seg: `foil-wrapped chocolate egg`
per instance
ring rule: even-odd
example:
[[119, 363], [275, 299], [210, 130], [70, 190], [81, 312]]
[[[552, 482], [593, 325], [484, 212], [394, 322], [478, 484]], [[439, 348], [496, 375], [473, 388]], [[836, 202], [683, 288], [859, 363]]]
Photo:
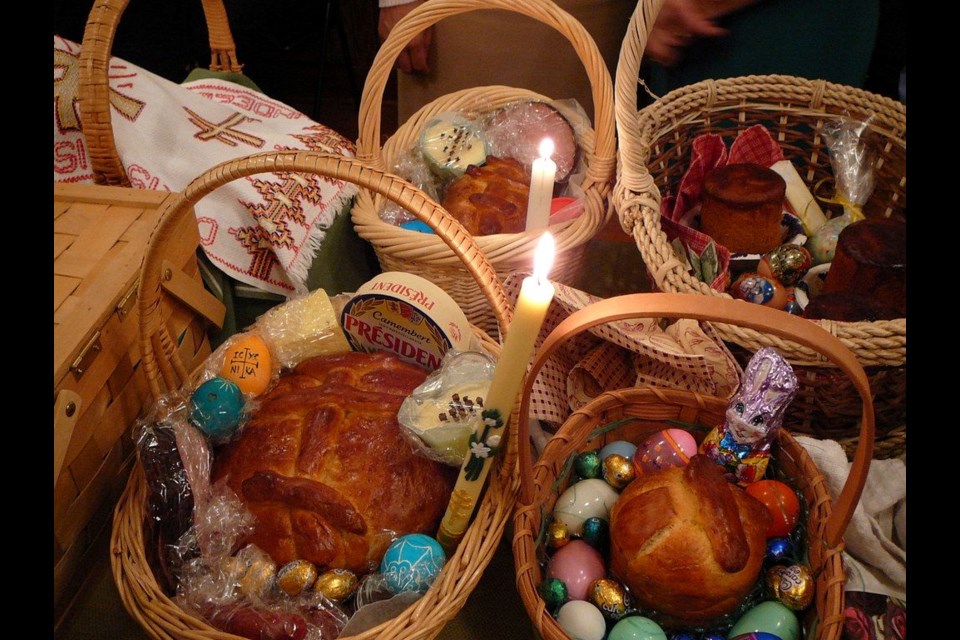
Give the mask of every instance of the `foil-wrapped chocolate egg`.
[[342, 602], [348, 598], [354, 593], [358, 586], [358, 580], [356, 575], [351, 571], [344, 569], [333, 569], [320, 574], [313, 586], [313, 590], [322, 594], [334, 602]]
[[591, 479], [600, 477], [602, 470], [600, 457], [596, 451], [588, 451], [580, 454], [575, 458], [574, 467], [575, 471], [578, 477], [582, 479]]
[[593, 581], [588, 592], [588, 598], [601, 612], [606, 619], [615, 621], [624, 616], [630, 606], [629, 596], [623, 585], [616, 581], [608, 578], [604, 578]]
[[769, 562], [781, 564], [790, 562], [794, 556], [795, 549], [792, 540], [788, 537], [774, 537], [767, 540], [766, 551], [765, 559]]
[[551, 549], [559, 549], [568, 543], [570, 539], [569, 531], [567, 525], [562, 521], [558, 520], [554, 520], [548, 525], [546, 544]]
[[759, 274], [777, 281], [788, 287], [796, 285], [806, 274], [812, 265], [812, 258], [809, 251], [801, 245], [789, 244], [784, 244], [764, 255], [759, 262], [757, 269]]
[[568, 593], [567, 588], [564, 582], [557, 578], [549, 578], [540, 583], [538, 590], [548, 610], [553, 611], [565, 603], [568, 598]]
[[249, 598], [262, 598], [270, 589], [273, 585], [277, 570], [276, 564], [268, 560], [254, 560], [241, 577], [239, 582], [241, 592]]
[[778, 573], [772, 589], [775, 598], [792, 610], [799, 611], [809, 606], [813, 599], [815, 588], [811, 572], [805, 565], [795, 564], [787, 567], [782, 567]]
[[603, 477], [610, 485], [616, 489], [622, 489], [632, 482], [635, 476], [635, 471], [631, 459], [616, 453], [611, 453], [603, 461]]
[[785, 287], [776, 281], [753, 272], [749, 272], [741, 275], [730, 287], [730, 294], [735, 298], [781, 310], [785, 308], [788, 301], [788, 296]]
[[291, 597], [296, 597], [302, 592], [312, 587], [316, 581], [318, 576], [317, 568], [311, 563], [305, 560], [295, 560], [280, 568], [277, 573], [275, 582], [277, 587]]
[[605, 552], [609, 543], [609, 524], [605, 519], [598, 517], [591, 517], [584, 521], [582, 529], [582, 536], [583, 540], [602, 553], [606, 553]]

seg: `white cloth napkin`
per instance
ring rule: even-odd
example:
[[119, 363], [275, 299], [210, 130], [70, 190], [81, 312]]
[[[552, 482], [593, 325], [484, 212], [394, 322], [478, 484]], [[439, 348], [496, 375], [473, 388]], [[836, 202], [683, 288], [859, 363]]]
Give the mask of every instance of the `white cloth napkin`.
[[[895, 599], [906, 600], [906, 466], [905, 457], [872, 461], [861, 498], [845, 533], [845, 546], [846, 590], [885, 594]], [[842, 447], [833, 440], [819, 440], [797, 435], [796, 440], [806, 449], [825, 477], [830, 496], [835, 500], [848, 476], [850, 465]]]

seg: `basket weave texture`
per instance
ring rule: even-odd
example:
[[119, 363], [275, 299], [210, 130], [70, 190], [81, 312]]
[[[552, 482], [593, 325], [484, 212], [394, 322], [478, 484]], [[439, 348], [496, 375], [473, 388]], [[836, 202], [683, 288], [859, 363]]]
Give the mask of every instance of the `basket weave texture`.
[[[660, 195], [675, 190], [687, 168], [692, 140], [705, 133], [720, 134], [728, 144], [743, 130], [758, 123], [766, 127], [809, 187], [822, 183], [818, 195], [833, 195], [833, 176], [822, 132], [824, 125], [842, 116], [871, 121], [868, 128], [879, 139], [874, 193], [863, 209], [866, 217], [906, 217], [906, 113], [904, 104], [855, 88], [823, 81], [776, 75], [707, 80], [672, 91], [638, 113], [637, 96], [639, 69], [648, 34], [662, 3], [658, 0], [645, 0], [638, 4], [622, 46], [616, 77], [616, 111], [620, 156], [612, 201], [625, 231], [633, 236], [656, 286], [661, 290], [730, 299], [728, 294], [714, 290], [691, 274], [675, 256], [660, 223]], [[825, 363], [821, 355], [790, 341], [748, 328], [719, 324], [716, 328], [744, 359], [763, 346], [775, 346], [797, 369], [802, 387], [787, 416], [787, 423], [795, 432], [839, 440], [851, 455], [856, 446], [857, 393], [844, 376]], [[871, 322], [814, 321], [850, 348], [868, 372], [876, 404], [878, 433], [875, 452], [878, 457], [896, 456], [905, 449], [906, 389], [906, 318]]]
[[[430, 0], [403, 18], [391, 32], [375, 58], [362, 93], [359, 117], [358, 158], [380, 169], [389, 169], [401, 155], [416, 144], [423, 126], [433, 117], [445, 112], [488, 113], [518, 100], [551, 101], [548, 97], [526, 90], [503, 86], [476, 87], [448, 94], [424, 106], [381, 146], [381, 116], [384, 91], [397, 57], [412, 38], [444, 18], [479, 9], [503, 9], [523, 14], [552, 27], [568, 39], [582, 62], [591, 84], [595, 113], [593, 128], [580, 133], [578, 140], [587, 174], [582, 185], [584, 192], [584, 212], [572, 221], [555, 224], [548, 229], [555, 236], [557, 252], [550, 278], [573, 285], [583, 266], [585, 245], [611, 216], [608, 199], [616, 169], [612, 81], [595, 41], [577, 20], [548, 0]], [[379, 218], [386, 201], [369, 192], [359, 193], [352, 213], [358, 234], [372, 244], [383, 269], [415, 273], [438, 284], [457, 301], [471, 322], [489, 332], [495, 331], [493, 313], [464, 271], [458, 259], [434, 236], [398, 227]], [[529, 270], [540, 232], [478, 236], [475, 241], [502, 278], [517, 270]], [[554, 104], [562, 112], [569, 110], [564, 104]]]
[[[770, 470], [802, 494], [807, 505], [806, 533], [808, 558], [816, 584], [815, 606], [808, 608], [803, 620], [808, 639], [839, 640], [843, 626], [845, 577], [842, 560], [843, 534], [863, 489], [872, 456], [874, 417], [866, 376], [852, 353], [836, 339], [809, 322], [790, 316], [785, 323], [778, 312], [739, 301], [709, 299], [687, 295], [654, 293], [615, 297], [599, 302], [570, 315], [545, 339], [534, 361], [522, 394], [520, 412], [528, 410], [532, 384], [543, 363], [564, 341], [589, 328], [607, 322], [638, 317], [684, 317], [733, 323], [773, 332], [821, 352], [850, 377], [862, 400], [862, 428], [860, 442], [847, 482], [833, 503], [823, 476], [803, 447], [784, 429], [780, 431]], [[538, 633], [547, 640], [568, 640], [568, 636], [551, 615], [537, 589], [543, 578], [541, 563], [545, 556], [543, 531], [558, 497], [567, 486], [571, 458], [579, 452], [594, 450], [617, 439], [639, 443], [652, 433], [670, 427], [669, 420], [715, 427], [723, 422], [727, 401], [682, 390], [664, 390], [648, 387], [605, 392], [574, 413], [551, 438], [534, 466], [528, 447], [520, 447], [521, 492], [514, 518], [513, 548], [519, 593]], [[518, 438], [526, 443], [527, 427], [521, 423]], [[612, 428], [599, 428], [625, 418], [632, 419]]]
[[[161, 211], [161, 220], [150, 241], [140, 277], [140, 339], [144, 369], [154, 398], [191, 380], [191, 375], [174, 351], [175, 344], [157, 312], [161, 299], [162, 253], [174, 224], [201, 198], [230, 181], [263, 172], [291, 171], [312, 173], [354, 183], [390, 198], [426, 222], [461, 260], [494, 311], [497, 319], [506, 328], [512, 313], [496, 274], [465, 230], [419, 190], [402, 179], [371, 168], [358, 161], [306, 151], [262, 153], [220, 164], [201, 175]], [[432, 638], [459, 612], [495, 552], [514, 504], [518, 487], [515, 469], [517, 452], [516, 437], [512, 437], [494, 466], [486, 492], [456, 552], [447, 561], [440, 575], [423, 597], [394, 618], [354, 637], [359, 639]], [[113, 574], [120, 596], [129, 613], [155, 638], [207, 638], [219, 640], [237, 640], [237, 636], [225, 633], [180, 609], [160, 588], [146, 561], [144, 531], [146, 512], [146, 488], [143, 473], [138, 464], [116, 508], [111, 543]], [[497, 355], [500, 347], [477, 327], [472, 329], [488, 351]]]

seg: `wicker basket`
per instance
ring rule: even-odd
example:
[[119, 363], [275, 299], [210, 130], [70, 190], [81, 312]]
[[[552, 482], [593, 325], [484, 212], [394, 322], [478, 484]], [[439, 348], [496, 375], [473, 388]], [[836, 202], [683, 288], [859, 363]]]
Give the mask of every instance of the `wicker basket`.
[[[598, 324], [636, 317], [692, 318], [749, 327], [788, 339], [825, 355], [848, 376], [863, 400], [860, 442], [848, 478], [836, 502], [832, 503], [823, 476], [802, 447], [782, 428], [769, 470], [803, 494], [808, 508], [806, 530], [808, 558], [816, 582], [816, 600], [804, 617], [805, 637], [820, 640], [838, 640], [844, 620], [844, 571], [842, 561], [843, 535], [863, 488], [872, 455], [874, 416], [867, 379], [855, 356], [834, 337], [805, 320], [743, 302], [686, 295], [657, 293], [622, 296], [600, 301], [568, 316], [543, 342], [528, 376], [521, 400], [521, 412], [528, 411], [532, 382], [543, 363], [565, 340]], [[513, 541], [518, 590], [537, 631], [548, 640], [568, 639], [536, 590], [543, 578], [541, 569], [543, 530], [559, 494], [567, 487], [570, 458], [579, 452], [594, 449], [619, 438], [639, 443], [650, 433], [666, 428], [665, 421], [672, 420], [714, 426], [723, 422], [727, 401], [680, 390], [662, 390], [648, 387], [606, 392], [573, 414], [550, 440], [534, 467], [528, 447], [520, 447], [521, 493], [514, 518], [515, 531]], [[622, 418], [634, 419], [614, 428], [597, 431], [599, 427]], [[526, 425], [521, 423], [518, 438], [526, 443]]]
[[[728, 143], [743, 129], [759, 123], [768, 129], [809, 186], [824, 180], [823, 192], [832, 193], [833, 178], [828, 154], [820, 133], [825, 123], [844, 115], [863, 119], [873, 115], [870, 128], [882, 141], [875, 175], [876, 189], [863, 210], [868, 217], [906, 217], [906, 106], [893, 100], [843, 85], [786, 76], [755, 76], [705, 81], [672, 91], [638, 113], [637, 92], [639, 68], [648, 33], [661, 3], [656, 0], [645, 0], [638, 4], [621, 50], [616, 79], [616, 109], [620, 151], [618, 178], [612, 199], [625, 231], [632, 234], [656, 285], [661, 291], [691, 293], [727, 299], [731, 297], [699, 281], [676, 259], [660, 223], [660, 195], [675, 189], [687, 168], [692, 140], [704, 133], [721, 134]], [[850, 455], [856, 447], [858, 408], [856, 391], [836, 368], [828, 367], [819, 355], [792, 342], [780, 340], [764, 332], [721, 324], [715, 327], [744, 359], [763, 346], [776, 346], [798, 369], [802, 387], [786, 419], [792, 430], [842, 442]], [[868, 372], [877, 411], [877, 457], [890, 457], [905, 449], [906, 319], [869, 322], [815, 321], [851, 349]]]
[[[595, 113], [594, 128], [582, 133], [578, 140], [586, 168], [584, 210], [576, 219], [550, 226], [557, 244], [557, 257], [550, 276], [555, 280], [573, 285], [581, 269], [586, 244], [609, 218], [608, 196], [614, 175], [615, 151], [612, 84], [604, 62], [593, 39], [577, 20], [548, 0], [430, 0], [400, 20], [379, 50], [368, 76], [360, 102], [358, 157], [378, 168], [387, 169], [418, 140], [422, 127], [434, 116], [451, 111], [486, 113], [520, 99], [551, 101], [546, 97], [528, 90], [502, 86], [477, 87], [448, 94], [424, 106], [381, 147], [381, 102], [395, 61], [410, 39], [444, 18], [479, 9], [505, 9], [531, 17], [555, 29], [570, 41], [583, 63], [591, 83]], [[457, 259], [438, 237], [398, 227], [382, 220], [379, 215], [386, 201], [369, 192], [360, 192], [352, 213], [358, 234], [373, 245], [383, 270], [407, 271], [426, 277], [446, 290], [460, 304], [470, 321], [488, 331], [496, 330], [491, 310]], [[503, 278], [514, 270], [528, 270], [540, 232], [478, 236], [475, 241]], [[554, 105], [562, 112], [568, 109], [562, 104]]]
[[[80, 117], [95, 181], [100, 184], [131, 186], [118, 154], [111, 124], [110, 89], [108, 77], [110, 59], [115, 33], [129, 0], [96, 0], [88, 16], [84, 33], [80, 58], [79, 87]], [[237, 60], [235, 46], [222, 0], [201, 0], [206, 21], [211, 52], [210, 71], [228, 71], [240, 73], [243, 67]]]
[[[465, 230], [419, 190], [399, 178], [370, 168], [357, 161], [307, 151], [262, 153], [218, 165], [196, 179], [162, 211], [162, 219], [152, 237], [141, 273], [140, 338], [144, 368], [154, 398], [189, 381], [190, 374], [174, 351], [174, 341], [156, 312], [161, 301], [162, 249], [170, 240], [171, 227], [201, 198], [230, 181], [260, 173], [280, 171], [307, 172], [352, 182], [385, 196], [416, 214], [418, 218], [431, 226], [466, 267], [505, 328], [512, 316], [499, 279]], [[486, 492], [459, 546], [427, 593], [395, 618], [354, 637], [363, 639], [380, 638], [432, 638], [458, 613], [495, 552], [516, 498], [516, 437], [510, 438], [505, 452], [495, 463]], [[184, 612], [162, 591], [147, 564], [144, 547], [144, 522], [146, 514], [146, 486], [139, 464], [116, 508], [112, 537], [112, 568], [120, 596], [129, 613], [156, 638], [207, 638], [221, 640], [239, 640], [236, 636], [216, 630], [205, 622]], [[473, 330], [489, 352], [497, 354], [500, 348], [476, 326]]]

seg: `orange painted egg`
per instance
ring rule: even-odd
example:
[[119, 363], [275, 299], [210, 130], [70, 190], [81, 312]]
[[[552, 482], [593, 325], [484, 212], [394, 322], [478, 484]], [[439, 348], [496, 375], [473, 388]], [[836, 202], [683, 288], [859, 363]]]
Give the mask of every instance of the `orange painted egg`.
[[220, 376], [235, 383], [245, 394], [257, 395], [264, 391], [270, 383], [272, 370], [272, 357], [266, 344], [257, 334], [240, 334], [229, 344], [225, 351]]
[[799, 499], [793, 489], [786, 484], [777, 480], [768, 479], [758, 481], [749, 485], [745, 489], [747, 493], [761, 502], [766, 507], [772, 518], [771, 523], [767, 531], [767, 538], [786, 536], [791, 532], [799, 517], [800, 507]]

